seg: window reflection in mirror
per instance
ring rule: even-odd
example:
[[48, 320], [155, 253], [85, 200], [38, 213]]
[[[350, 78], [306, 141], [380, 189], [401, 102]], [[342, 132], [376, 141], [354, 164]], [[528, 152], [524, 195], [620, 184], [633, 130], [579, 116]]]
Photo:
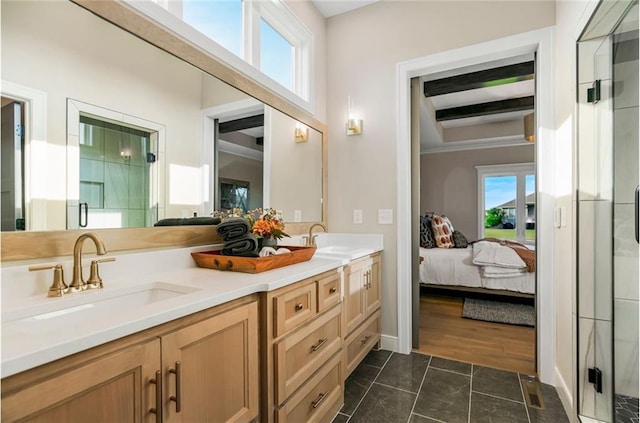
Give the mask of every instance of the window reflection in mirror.
[[[208, 133], [206, 110], [236, 105], [243, 102], [262, 108], [265, 115], [278, 116], [284, 121], [296, 122], [280, 112], [265, 106], [238, 90], [114, 26], [71, 2], [24, 2], [2, 2], [1, 28], [2, 76], [2, 96], [23, 100], [27, 111], [25, 147], [29, 154], [24, 165], [24, 215], [27, 230], [58, 230], [74, 227], [69, 222], [79, 223], [79, 202], [94, 203], [80, 200], [80, 166], [74, 167], [80, 160], [80, 125], [69, 125], [68, 102], [72, 100], [108, 111], [107, 122], [122, 121], [124, 127], [149, 128], [140, 121], [154, 123], [165, 128], [165, 145], [159, 148], [155, 165], [158, 169], [157, 186], [148, 188], [157, 193], [156, 198], [143, 208], [150, 210], [157, 206], [157, 218], [206, 216], [214, 210], [218, 175], [223, 165], [221, 142], [215, 140], [215, 131]], [[260, 206], [285, 209], [285, 220], [316, 221], [322, 220], [322, 133], [312, 130], [307, 144], [314, 145], [315, 157], [306, 156], [303, 163], [295, 162], [298, 156], [281, 148], [295, 145], [294, 130], [269, 129], [267, 121], [264, 128], [264, 154], [261, 173], [263, 181], [253, 182], [248, 176], [236, 175], [233, 179], [250, 182], [249, 202], [260, 201]], [[307, 192], [315, 192], [309, 204], [293, 204], [306, 196]], [[138, 225], [150, 226], [154, 218], [139, 220]]]

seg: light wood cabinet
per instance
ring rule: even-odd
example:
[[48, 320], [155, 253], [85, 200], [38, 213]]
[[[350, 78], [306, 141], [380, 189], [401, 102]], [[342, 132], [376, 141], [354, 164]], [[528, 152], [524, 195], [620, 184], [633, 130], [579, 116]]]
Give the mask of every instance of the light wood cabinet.
[[[349, 375], [372, 347], [380, 342], [380, 322], [379, 313], [381, 302], [381, 259], [380, 252], [353, 261], [346, 266], [344, 273], [344, 305], [343, 309], [345, 333], [345, 355], [344, 360], [346, 368], [346, 373], [345, 377]], [[378, 318], [373, 318], [374, 314]]]
[[346, 374], [349, 375], [358, 365], [372, 348], [379, 342], [380, 338], [381, 325], [380, 318], [380, 311], [377, 310], [360, 326], [345, 339], [345, 362]]
[[257, 303], [252, 303], [223, 313], [161, 337], [163, 363], [165, 408], [164, 422], [251, 422], [258, 413], [258, 383], [259, 379], [258, 356], [258, 328]]
[[147, 422], [149, 408], [155, 407], [155, 398], [148, 382], [160, 368], [160, 342], [158, 338], [143, 343], [90, 360], [86, 354], [75, 355], [79, 365], [69, 368], [61, 367], [53, 370], [53, 375], [37, 382], [23, 386], [17, 376], [2, 381], [2, 422], [22, 421], [27, 422], [123, 422]]
[[[259, 382], [258, 321], [258, 306], [256, 296], [249, 296], [242, 299], [176, 320], [24, 372], [2, 380], [2, 422], [120, 422], [250, 422], [258, 416]], [[180, 413], [175, 409], [180, 401]]]
[[264, 293], [265, 314], [263, 336], [264, 352], [261, 418], [265, 422], [330, 422], [344, 402], [344, 372], [342, 347], [344, 340], [342, 316], [342, 270], [336, 269], [304, 280], [272, 292]]

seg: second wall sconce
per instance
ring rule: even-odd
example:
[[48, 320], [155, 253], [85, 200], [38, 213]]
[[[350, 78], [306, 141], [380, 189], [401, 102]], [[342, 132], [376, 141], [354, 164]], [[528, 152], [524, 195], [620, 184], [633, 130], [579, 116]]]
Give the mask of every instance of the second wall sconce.
[[309, 128], [299, 123], [296, 123], [295, 132], [294, 134], [296, 143], [297, 142], [307, 142], [308, 140]]
[[348, 98], [348, 118], [346, 128], [346, 132], [348, 136], [355, 135], [360, 135], [362, 132], [362, 127], [363, 123], [361, 118], [360, 120], [352, 109], [352, 103], [350, 95]]

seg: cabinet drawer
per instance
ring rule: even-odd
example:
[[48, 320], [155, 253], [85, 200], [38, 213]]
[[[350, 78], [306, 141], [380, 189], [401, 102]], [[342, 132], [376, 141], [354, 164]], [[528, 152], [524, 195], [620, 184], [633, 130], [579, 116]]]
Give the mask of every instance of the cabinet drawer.
[[280, 336], [299, 325], [314, 317], [317, 312], [317, 300], [316, 285], [313, 281], [293, 290], [274, 297], [274, 316], [275, 320], [274, 329], [274, 337]]
[[332, 273], [317, 280], [318, 296], [318, 312], [321, 312], [330, 308], [341, 301], [341, 279], [339, 273]]
[[373, 314], [347, 338], [345, 342], [346, 366], [346, 371], [345, 378], [353, 371], [371, 349], [380, 339], [380, 311], [378, 310]]
[[330, 422], [343, 402], [343, 385], [341, 375], [341, 369], [342, 363], [340, 354], [337, 354], [324, 366], [300, 389], [291, 397], [287, 403], [276, 411], [276, 423], [325, 422]]
[[281, 404], [332, 356], [341, 349], [342, 342], [341, 323], [341, 309], [338, 305], [325, 314], [320, 316], [310, 324], [297, 330], [278, 343], [274, 346], [275, 362], [275, 387], [276, 403]]

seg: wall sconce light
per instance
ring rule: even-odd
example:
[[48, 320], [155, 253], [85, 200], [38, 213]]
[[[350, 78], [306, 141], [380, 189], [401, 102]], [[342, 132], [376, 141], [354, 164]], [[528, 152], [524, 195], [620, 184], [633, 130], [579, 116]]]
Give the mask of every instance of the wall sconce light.
[[535, 142], [535, 116], [533, 112], [524, 116], [524, 139], [529, 142]]
[[346, 128], [346, 132], [348, 136], [355, 135], [360, 135], [362, 132], [362, 127], [363, 123], [361, 118], [360, 120], [352, 110], [352, 103], [350, 95], [348, 98], [348, 118]]
[[307, 142], [308, 140], [309, 128], [299, 123], [296, 123], [295, 132], [294, 131], [295, 141], [298, 142]]

